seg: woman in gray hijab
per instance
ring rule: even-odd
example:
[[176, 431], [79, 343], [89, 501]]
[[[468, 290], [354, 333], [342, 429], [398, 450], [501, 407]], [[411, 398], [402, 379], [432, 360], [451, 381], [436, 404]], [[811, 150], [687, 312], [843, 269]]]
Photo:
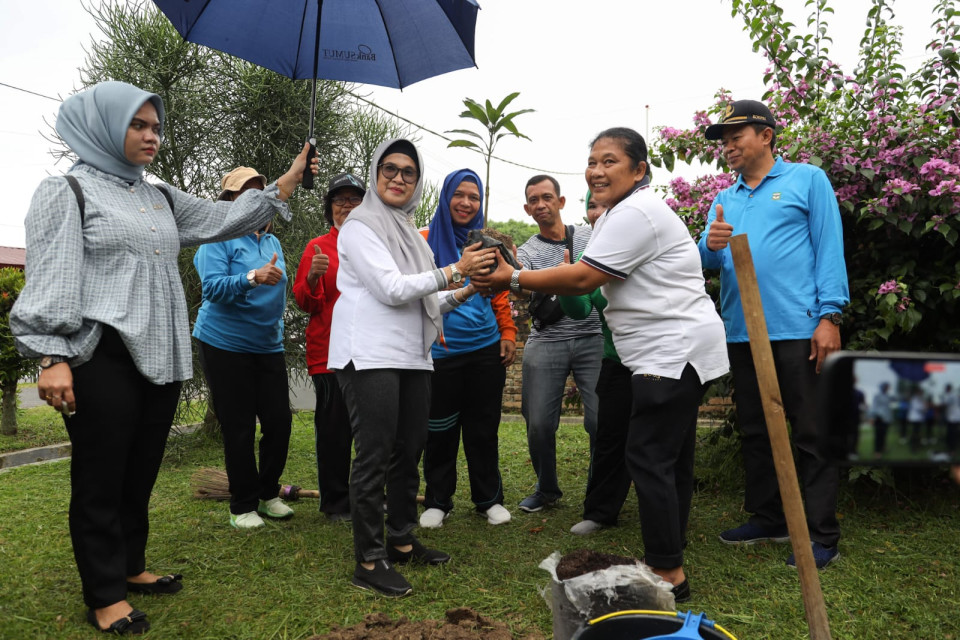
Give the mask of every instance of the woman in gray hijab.
[[[437, 269], [430, 248], [415, 226], [414, 215], [423, 191], [421, 156], [411, 141], [388, 140], [377, 148], [370, 169], [369, 188], [360, 204], [343, 223], [337, 242], [340, 261], [337, 283], [341, 293], [333, 312], [328, 367], [336, 372], [350, 416], [356, 453], [350, 477], [350, 496], [356, 563], [352, 584], [390, 596], [404, 596], [413, 590], [409, 583], [392, 565], [410, 562], [435, 565], [449, 561], [449, 555], [423, 546], [412, 533], [417, 523], [416, 493], [419, 487], [418, 462], [426, 439], [430, 403], [431, 347], [435, 340], [442, 342], [442, 314], [462, 304], [475, 290], [472, 285], [460, 288], [463, 279], [495, 265], [494, 249], [479, 250], [479, 243], [465, 249], [459, 261]], [[384, 539], [384, 487], [386, 491], [386, 543]]]
[[160, 97], [123, 82], [104, 82], [66, 99], [60, 108], [55, 129], [79, 159], [65, 176], [47, 177], [36, 190], [26, 217], [26, 283], [12, 311], [9, 322], [22, 356], [40, 358], [39, 397], [61, 412], [72, 444], [69, 526], [89, 623], [104, 633], [139, 634], [150, 628], [145, 614], [127, 603], [127, 593], [173, 594], [182, 588], [179, 573], [161, 577], [146, 570], [145, 551], [148, 532], [148, 505], [178, 401], [181, 381], [192, 377], [189, 323], [177, 262], [180, 247], [241, 237], [262, 227], [276, 215], [291, 217], [285, 202], [299, 182], [306, 165], [306, 145], [287, 173], [263, 190], [250, 190], [233, 202], [202, 200], [167, 185], [156, 186], [143, 179], [144, 168], [158, 155], [163, 134], [164, 107]]

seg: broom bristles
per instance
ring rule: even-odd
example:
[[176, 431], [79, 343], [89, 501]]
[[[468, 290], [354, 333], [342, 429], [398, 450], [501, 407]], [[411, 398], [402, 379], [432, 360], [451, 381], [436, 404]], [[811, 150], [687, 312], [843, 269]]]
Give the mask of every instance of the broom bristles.
[[230, 499], [229, 482], [225, 470], [206, 468], [195, 472], [191, 478], [192, 483], [194, 487], [194, 497], [200, 499], [209, 499], [221, 501]]

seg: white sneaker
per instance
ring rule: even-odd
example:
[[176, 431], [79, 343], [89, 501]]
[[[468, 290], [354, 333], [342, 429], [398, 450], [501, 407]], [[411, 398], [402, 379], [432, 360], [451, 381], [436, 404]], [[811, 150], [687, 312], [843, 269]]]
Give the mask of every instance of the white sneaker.
[[234, 528], [241, 529], [253, 529], [265, 526], [264, 522], [256, 512], [253, 511], [237, 515], [230, 513], [230, 523]]
[[438, 528], [442, 526], [443, 521], [448, 517], [449, 513], [437, 508], [428, 508], [421, 515], [419, 521], [420, 526], [424, 528]]
[[498, 525], [510, 522], [512, 517], [509, 511], [500, 504], [495, 504], [486, 511], [485, 513], [488, 523], [492, 525]]
[[586, 519], [570, 527], [570, 532], [577, 535], [587, 535], [595, 532], [601, 529], [602, 525], [595, 521]]
[[257, 511], [261, 514], [274, 519], [284, 519], [293, 516], [294, 511], [288, 506], [278, 497], [265, 501], [261, 500]]

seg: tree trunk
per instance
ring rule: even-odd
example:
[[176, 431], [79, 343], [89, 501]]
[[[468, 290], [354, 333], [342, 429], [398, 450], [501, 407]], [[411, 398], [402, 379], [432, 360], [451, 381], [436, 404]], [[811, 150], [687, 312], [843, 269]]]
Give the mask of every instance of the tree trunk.
[[0, 392], [2, 396], [0, 412], [0, 434], [5, 435], [17, 435], [17, 380], [10, 382], [6, 382], [0, 385]]

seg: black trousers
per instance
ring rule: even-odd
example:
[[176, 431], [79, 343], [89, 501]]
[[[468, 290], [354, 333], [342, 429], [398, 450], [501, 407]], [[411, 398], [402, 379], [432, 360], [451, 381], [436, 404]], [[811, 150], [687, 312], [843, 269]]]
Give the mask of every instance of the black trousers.
[[465, 453], [473, 503], [477, 511], [484, 512], [495, 504], [502, 504], [504, 498], [499, 466], [498, 433], [506, 371], [500, 360], [500, 346], [498, 342], [473, 352], [435, 360], [432, 378], [432, 395], [428, 431], [423, 460], [423, 470], [426, 483], [424, 507], [448, 511], [452, 509], [457, 480], [457, 459], [461, 435]]
[[117, 332], [104, 326], [104, 332], [91, 360], [73, 370], [76, 415], [64, 420], [72, 445], [69, 520], [71, 540], [81, 580], [85, 605], [92, 608], [102, 608], [126, 599], [126, 578], [145, 571], [145, 551], [148, 534], [148, 508], [150, 496], [159, 470], [180, 392], [180, 382], [161, 385], [152, 384], [141, 375]]
[[412, 532], [417, 524], [417, 508], [416, 497], [420, 481], [418, 465], [426, 438], [431, 386], [431, 372], [423, 370], [385, 369], [356, 370], [352, 363], [336, 373], [349, 413], [353, 432], [355, 452], [350, 479], [350, 500], [356, 562], [370, 562], [385, 558], [383, 499], [386, 487], [387, 515], [386, 520], [387, 544], [403, 546], [416, 540]]
[[349, 482], [352, 447], [352, 435], [349, 416], [339, 384], [334, 373], [322, 373], [312, 375], [316, 398], [316, 406], [314, 423], [315, 443], [320, 500], [319, 511], [329, 515], [336, 514], [350, 514]]
[[632, 406], [632, 375], [629, 369], [617, 361], [603, 358], [596, 390], [598, 399], [597, 428], [591, 466], [592, 472], [588, 481], [584, 503], [583, 518], [607, 525], [615, 525], [628, 493], [631, 479], [626, 466], [625, 453]]
[[654, 568], [671, 569], [682, 565], [694, 480], [694, 454], [699, 406], [705, 389], [693, 367], [687, 364], [679, 380], [656, 376], [641, 374], [632, 376], [633, 401], [626, 450], [626, 464], [637, 491], [645, 559], [645, 563]]
[[[222, 429], [225, 463], [231, 496], [230, 512], [237, 515], [257, 510], [259, 500], [275, 499], [279, 493], [279, 480], [286, 462], [292, 423], [285, 358], [283, 352], [263, 354], [225, 351], [198, 340], [200, 361], [212, 395], [214, 410]], [[255, 453], [256, 427], [258, 417], [261, 425], [261, 438], [259, 444], [259, 469]]]
[[[780, 391], [795, 448], [798, 474], [803, 489], [807, 522], [811, 540], [834, 547], [841, 536], [836, 511], [839, 477], [838, 467], [815, 456], [816, 426], [814, 422], [817, 378], [814, 361], [809, 360], [810, 340], [771, 341]], [[765, 527], [782, 527], [785, 523], [778, 483], [755, 370], [749, 343], [729, 343], [728, 353], [734, 379], [737, 416], [742, 435], [742, 451], [745, 469], [745, 510], [751, 514], [750, 522]]]

